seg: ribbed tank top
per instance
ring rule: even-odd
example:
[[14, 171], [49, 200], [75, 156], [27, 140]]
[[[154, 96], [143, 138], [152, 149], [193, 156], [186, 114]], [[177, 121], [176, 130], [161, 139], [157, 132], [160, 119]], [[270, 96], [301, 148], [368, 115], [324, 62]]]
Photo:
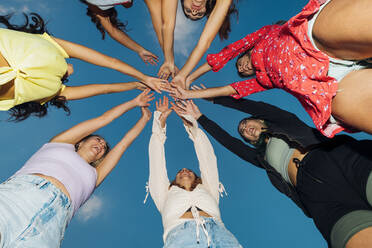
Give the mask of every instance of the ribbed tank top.
[[63, 184], [69, 193], [74, 213], [74, 215], [81, 205], [86, 202], [93, 192], [95, 188], [97, 177], [96, 169], [89, 164], [76, 153], [74, 145], [65, 143], [47, 143], [42, 146], [25, 164], [22, 168], [15, 173], [14, 175], [41, 174], [55, 178]]

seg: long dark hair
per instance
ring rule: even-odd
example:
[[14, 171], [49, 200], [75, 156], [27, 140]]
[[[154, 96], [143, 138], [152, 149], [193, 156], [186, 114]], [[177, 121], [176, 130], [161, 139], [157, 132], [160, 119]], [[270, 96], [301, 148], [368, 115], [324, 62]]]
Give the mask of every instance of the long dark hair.
[[[15, 106], [8, 111], [10, 115], [9, 120], [17, 122], [22, 121], [26, 119], [31, 115], [42, 117], [46, 115], [48, 106], [52, 105], [58, 108], [61, 108], [70, 115], [70, 111], [66, 104], [66, 98], [62, 96], [56, 96], [48, 102], [42, 105], [38, 102], [34, 101], [28, 102]], [[45, 23], [41, 16], [36, 13], [31, 13], [28, 15], [23, 13], [25, 20], [24, 24], [20, 25], [16, 25], [9, 22], [13, 14], [12, 12], [11, 14], [0, 16], [0, 24], [5, 25], [8, 29], [30, 33], [35, 34], [42, 34], [47, 31]], [[63, 83], [67, 82], [67, 76], [61, 79]]]
[[[106, 10], [100, 10], [99, 12], [102, 16], [107, 17], [109, 17], [110, 21], [111, 24], [116, 28], [124, 32], [129, 31], [125, 28], [127, 27], [127, 22], [124, 23], [120, 21], [117, 17], [117, 12], [115, 8], [114, 7]], [[90, 4], [86, 1], [85, 0], [81, 0], [79, 1], [87, 5], [88, 5], [86, 15], [90, 17], [92, 22], [96, 27], [101, 34], [102, 35], [102, 39], [105, 39], [105, 36], [106, 32], [102, 25], [97, 16], [97, 12], [93, 11]]]
[[[238, 18], [238, 11], [234, 3], [233, 2], [230, 6], [223, 23], [220, 28], [219, 31], [219, 36], [221, 40], [228, 39], [229, 35], [231, 31], [231, 25], [230, 18], [232, 14], [236, 14]], [[216, 4], [216, 0], [207, 0], [206, 5], [206, 10], [205, 15], [208, 19]], [[186, 13], [184, 9], [184, 0], [181, 0], [182, 9], [186, 17], [190, 19]], [[198, 18], [194, 21], [199, 20]]]

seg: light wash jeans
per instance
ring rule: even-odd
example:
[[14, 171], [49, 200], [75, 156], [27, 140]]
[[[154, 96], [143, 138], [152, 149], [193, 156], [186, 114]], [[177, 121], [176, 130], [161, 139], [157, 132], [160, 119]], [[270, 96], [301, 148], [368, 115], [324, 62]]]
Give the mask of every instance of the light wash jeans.
[[[208, 248], [207, 238], [200, 226], [200, 241], [201, 242], [197, 243], [196, 230], [196, 224], [194, 220], [190, 220], [175, 227], [168, 233], [165, 243], [164, 248]], [[210, 248], [242, 248], [242, 247], [232, 233], [231, 233], [225, 228], [223, 224], [213, 218], [202, 217], [205, 221], [206, 229], [211, 240]]]
[[10, 178], [0, 185], [0, 233], [1, 235], [0, 248], [55, 248], [59, 247], [63, 238], [64, 232], [73, 212], [70, 206], [70, 201], [64, 193], [48, 181], [40, 177], [32, 175], [21, 175]]

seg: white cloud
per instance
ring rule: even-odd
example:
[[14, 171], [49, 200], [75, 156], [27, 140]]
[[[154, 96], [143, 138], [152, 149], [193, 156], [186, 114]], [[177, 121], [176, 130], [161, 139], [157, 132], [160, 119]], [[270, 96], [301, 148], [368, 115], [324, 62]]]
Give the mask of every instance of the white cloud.
[[0, 14], [3, 15], [11, 13], [16, 11], [16, 8], [15, 7], [11, 7], [2, 5], [0, 5]]
[[193, 34], [196, 33], [199, 25], [201, 24], [197, 22], [194, 22], [186, 18], [182, 10], [182, 6], [179, 4], [177, 11], [176, 21], [176, 25], [174, 35], [174, 49], [176, 54], [179, 54], [188, 57], [195, 43], [195, 39], [198, 39], [198, 37]]
[[91, 219], [96, 217], [101, 214], [103, 207], [103, 202], [104, 202], [102, 198], [97, 196], [93, 195], [79, 210], [77, 214], [77, 218], [81, 221], [85, 222]]

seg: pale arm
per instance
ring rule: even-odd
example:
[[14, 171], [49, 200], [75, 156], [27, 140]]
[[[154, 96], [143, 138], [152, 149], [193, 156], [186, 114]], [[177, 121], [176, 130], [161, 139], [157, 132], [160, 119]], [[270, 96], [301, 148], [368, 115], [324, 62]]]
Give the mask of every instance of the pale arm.
[[173, 84], [169, 85], [163, 85], [162, 90], [169, 92], [170, 96], [178, 99], [182, 99], [203, 98], [212, 98], [222, 96], [229, 96], [237, 93], [235, 89], [230, 85], [223, 86], [219, 87], [210, 88], [195, 90], [186, 90], [181, 87], [181, 86]]
[[192, 83], [201, 76], [208, 72], [212, 70], [212, 68], [208, 63], [204, 63], [203, 65], [198, 68], [193, 72], [186, 78], [186, 89], [188, 89], [191, 84]]
[[193, 141], [195, 150], [199, 163], [200, 172], [201, 172], [202, 183], [209, 191], [218, 203], [219, 201], [219, 184], [220, 186], [217, 164], [217, 159], [215, 155], [213, 147], [205, 133], [199, 128], [197, 122], [193, 117], [187, 115], [183, 117], [192, 123], [191, 127], [185, 125], [185, 128], [189, 135], [189, 138]]
[[52, 138], [50, 142], [55, 142], [64, 143], [75, 144], [85, 137], [91, 134], [97, 130], [105, 126], [128, 111], [137, 106], [149, 106], [148, 102], [153, 99], [153, 94], [149, 94], [150, 90], [146, 90], [135, 98], [127, 102], [121, 104], [105, 112], [105, 113], [98, 117], [82, 122]]
[[174, 32], [176, 21], [176, 17], [178, 1], [172, 0], [162, 0], [161, 10], [162, 20], [162, 26], [163, 48], [163, 52], [165, 61], [159, 70], [158, 75], [160, 78], [167, 79], [171, 76], [174, 77], [178, 73], [178, 69], [174, 63]]
[[96, 167], [97, 175], [96, 187], [98, 187], [111, 171], [115, 168], [119, 161], [122, 156], [126, 150], [142, 131], [151, 117], [151, 112], [146, 108], [142, 106], [142, 116], [134, 126], [129, 130], [118, 144], [108, 153], [100, 164]]
[[79, 86], [67, 86], [59, 95], [64, 97], [68, 100], [75, 100], [82, 99], [98, 95], [105, 94], [122, 92], [131, 90], [136, 89], [144, 89], [147, 87], [142, 84], [138, 82], [130, 82], [126, 83], [122, 83], [102, 84], [90, 84]]
[[160, 79], [150, 77], [137, 70], [133, 67], [120, 60], [103, 54], [93, 49], [86, 47], [82, 45], [60, 39], [53, 37], [53, 38], [66, 52], [71, 58], [76, 58], [95, 65], [105, 67], [116, 70], [124, 74], [128, 75], [137, 79], [145, 84], [149, 87], [160, 93], [159, 89], [159, 85], [164, 81]]
[[170, 184], [167, 173], [165, 157], [164, 145], [166, 138], [166, 125], [163, 129], [161, 126], [159, 118], [160, 118], [161, 112], [155, 110], [152, 131], [152, 135], [150, 139], [149, 148], [149, 190], [152, 198], [159, 212], [162, 212], [166, 198], [168, 193], [168, 189]]
[[184, 87], [185, 87], [185, 82], [186, 78], [191, 72], [195, 67], [208, 49], [218, 32], [223, 22], [231, 4], [233, 0], [217, 0], [214, 9], [209, 17], [207, 22], [201, 35], [197, 45], [194, 49], [183, 67], [177, 75], [173, 81], [174, 82]]
[[154, 29], [160, 45], [163, 51], [163, 44], [162, 25], [162, 19], [161, 12], [162, 0], [145, 0], [145, 2], [147, 6], [151, 16], [153, 27]]
[[156, 63], [158, 59], [158, 57], [145, 49], [140, 45], [130, 38], [126, 33], [119, 29], [113, 26], [111, 22], [109, 17], [97, 14], [96, 16], [97, 16], [101, 24], [108, 34], [115, 40], [129, 49], [137, 53], [142, 58], [144, 62], [148, 62], [151, 64], [156, 65]]

